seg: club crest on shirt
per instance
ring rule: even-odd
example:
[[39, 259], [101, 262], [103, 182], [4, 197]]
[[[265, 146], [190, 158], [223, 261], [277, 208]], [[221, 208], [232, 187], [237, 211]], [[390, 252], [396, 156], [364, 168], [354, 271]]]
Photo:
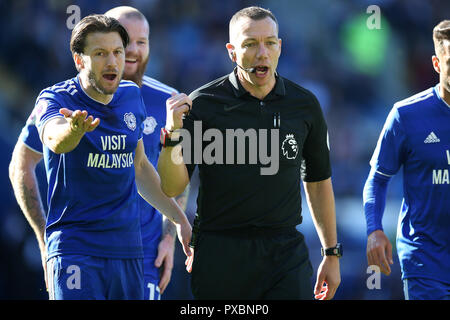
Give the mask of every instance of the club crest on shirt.
[[293, 134], [287, 134], [282, 144], [282, 152], [285, 157], [290, 160], [295, 159], [296, 159], [298, 152], [298, 144], [296, 140], [295, 139]]
[[143, 123], [144, 126], [143, 131], [144, 134], [148, 135], [154, 132], [155, 129], [157, 125], [157, 122], [155, 118], [151, 116], [149, 117], [147, 117]]
[[135, 115], [131, 112], [129, 112], [124, 114], [124, 121], [129, 129], [133, 131], [136, 129], [136, 119]]
[[42, 115], [46, 112], [48, 105], [48, 103], [46, 99], [40, 99], [33, 110], [28, 120], [26, 121], [29, 122], [31, 124], [37, 124], [39, 121]]

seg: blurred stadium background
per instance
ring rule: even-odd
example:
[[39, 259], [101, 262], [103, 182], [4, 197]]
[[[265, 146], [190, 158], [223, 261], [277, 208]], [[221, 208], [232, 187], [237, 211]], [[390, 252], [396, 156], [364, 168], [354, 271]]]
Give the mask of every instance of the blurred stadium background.
[[[368, 163], [387, 114], [394, 102], [434, 85], [439, 79], [432, 69], [431, 58], [433, 52], [432, 29], [441, 19], [449, 18], [450, 0], [387, 0], [383, 1], [367, 0], [271, 0], [259, 1], [235, 0], [219, 1], [197, 0], [72, 1], [58, 0], [1, 0], [0, 5], [0, 146], [1, 150], [0, 162], [0, 299], [47, 299], [39, 254], [35, 237], [15, 201], [8, 177], [8, 166], [13, 147], [41, 89], [76, 75], [69, 49], [70, 32], [66, 23], [70, 15], [66, 11], [69, 5], [78, 5], [83, 16], [94, 13], [103, 13], [114, 6], [129, 5], [136, 7], [146, 15], [151, 25], [151, 55], [146, 74], [189, 94], [197, 87], [231, 71], [233, 67], [224, 48], [228, 38], [228, 22], [233, 13], [246, 6], [257, 5], [271, 9], [278, 18], [283, 46], [278, 70], [280, 74], [309, 89], [316, 94], [323, 108], [329, 127], [334, 187], [337, 210], [338, 236], [344, 247], [344, 256], [341, 260], [342, 282], [335, 299], [403, 299], [402, 284], [395, 249], [395, 232], [402, 191], [400, 173], [390, 183], [387, 206], [383, 222], [387, 233], [394, 245], [394, 263], [391, 276], [381, 276], [381, 289], [368, 290], [366, 283], [368, 277], [365, 250], [366, 242], [365, 221], [362, 209], [362, 188], [369, 169]], [[176, 260], [172, 280], [163, 299], [190, 299], [189, 277], [184, 270], [184, 259], [177, 242]], [[316, 272], [320, 262], [320, 244], [304, 201], [304, 223], [298, 228], [306, 235], [310, 256]], [[381, 16], [381, 29], [368, 30], [366, 23], [371, 14], [366, 12], [369, 5], [379, 5]], [[190, 201], [190, 214], [196, 206]], [[38, 176], [45, 178], [41, 167]]]

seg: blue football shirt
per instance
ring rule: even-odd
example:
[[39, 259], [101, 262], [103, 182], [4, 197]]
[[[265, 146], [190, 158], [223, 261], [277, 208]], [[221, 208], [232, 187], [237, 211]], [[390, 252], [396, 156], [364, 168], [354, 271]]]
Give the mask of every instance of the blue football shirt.
[[[146, 154], [149, 160], [156, 169], [161, 146], [160, 141], [160, 129], [165, 126], [166, 118], [166, 100], [170, 97], [172, 92], [178, 91], [148, 76], [144, 76], [141, 89], [141, 92], [146, 109], [147, 116], [144, 122], [143, 131], [143, 140]], [[157, 256], [158, 246], [162, 233], [162, 214], [155, 209], [149, 204], [143, 198], [139, 196], [139, 204], [141, 215], [142, 236], [145, 260], [144, 265], [144, 274], [153, 276], [159, 279], [157, 268], [150, 268]]]
[[55, 154], [44, 145], [43, 152], [49, 186], [47, 199], [48, 203], [48, 215], [46, 229], [46, 237], [48, 258], [61, 254], [83, 254], [95, 256], [115, 258], [143, 258], [137, 187], [135, 183], [134, 158], [137, 143], [142, 137], [142, 129], [146, 114], [139, 87], [134, 82], [122, 80], [110, 103], [103, 104], [92, 99], [80, 87], [78, 76], [43, 90], [37, 98], [35, 109], [37, 126], [40, 136], [47, 122], [55, 117], [62, 117], [58, 110], [63, 107], [73, 110], [86, 110], [89, 115], [100, 118], [100, 125], [93, 131], [85, 134], [76, 148], [70, 152], [62, 154]]
[[[160, 138], [160, 129], [165, 126], [166, 116], [166, 111], [165, 102], [170, 96], [172, 92], [178, 92], [177, 90], [147, 76], [144, 76], [141, 91], [147, 113], [147, 117], [144, 122], [143, 133], [143, 140], [147, 157], [156, 168], [159, 155], [161, 149]], [[158, 278], [158, 270], [152, 267], [157, 255], [158, 246], [162, 233], [162, 215], [142, 198], [139, 196], [139, 206], [141, 213], [141, 231], [143, 240], [144, 258], [148, 261], [144, 265], [144, 273]], [[31, 149], [38, 153], [42, 153], [42, 143], [39, 137], [37, 129], [35, 125], [36, 119], [36, 113], [34, 109], [22, 130], [20, 136], [21, 140]]]
[[396, 103], [389, 114], [379, 139], [371, 161], [371, 166], [380, 173], [389, 176], [395, 175], [403, 165], [403, 199], [398, 222], [397, 237], [397, 250], [402, 270], [402, 278], [417, 277], [431, 278], [440, 281], [450, 283], [450, 183], [449, 179], [450, 163], [450, 108], [439, 96], [439, 85]]

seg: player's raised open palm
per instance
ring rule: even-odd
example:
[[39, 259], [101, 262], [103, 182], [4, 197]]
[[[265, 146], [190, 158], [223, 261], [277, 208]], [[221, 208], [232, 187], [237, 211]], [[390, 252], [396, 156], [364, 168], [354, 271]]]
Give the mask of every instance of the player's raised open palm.
[[64, 115], [65, 119], [70, 123], [71, 130], [78, 133], [83, 133], [93, 131], [98, 126], [100, 122], [100, 118], [95, 118], [91, 115], [88, 116], [87, 111], [83, 110], [84, 111], [78, 110], [73, 111], [66, 108], [60, 108], [60, 113]]

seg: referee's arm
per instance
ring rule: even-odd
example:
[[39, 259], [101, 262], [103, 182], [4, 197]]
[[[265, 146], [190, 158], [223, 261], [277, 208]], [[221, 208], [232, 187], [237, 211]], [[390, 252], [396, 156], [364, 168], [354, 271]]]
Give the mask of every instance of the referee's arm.
[[[335, 204], [331, 178], [315, 182], [304, 182], [304, 187], [312, 218], [323, 248], [327, 248], [334, 247], [337, 243], [336, 219], [335, 212]], [[314, 291], [316, 299], [325, 300], [332, 299], [341, 281], [339, 265], [339, 259], [335, 256], [324, 256], [321, 264], [318, 270], [316, 283]], [[327, 284], [325, 287], [324, 282]]]
[[331, 178], [316, 182], [304, 182], [305, 193], [314, 223], [323, 248], [335, 247], [337, 241], [336, 221], [335, 210], [335, 204], [333, 191], [332, 187]]
[[[181, 149], [179, 145], [174, 147], [167, 146], [162, 148], [159, 156], [157, 168], [161, 181], [161, 188], [166, 195], [170, 197], [174, 197], [180, 195], [185, 189], [189, 182], [189, 175], [181, 153]], [[166, 129], [170, 132], [172, 132], [183, 127], [183, 114], [188, 113], [191, 105], [192, 105], [192, 101], [185, 93], [172, 93], [172, 95], [166, 102]]]
[[[170, 197], [175, 197], [183, 193], [185, 189], [189, 182], [189, 177], [187, 169], [182, 159], [181, 150], [178, 145], [175, 147], [168, 147], [162, 148], [159, 156], [157, 168], [159, 174], [161, 179], [161, 188], [166, 195]], [[176, 156], [180, 161], [176, 163], [173, 160], [172, 156]]]

